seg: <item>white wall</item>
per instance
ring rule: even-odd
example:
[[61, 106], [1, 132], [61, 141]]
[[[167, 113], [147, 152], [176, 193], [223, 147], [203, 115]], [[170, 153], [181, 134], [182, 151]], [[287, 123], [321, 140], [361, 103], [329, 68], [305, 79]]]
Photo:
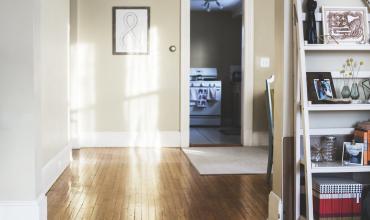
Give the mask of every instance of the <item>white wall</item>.
[[68, 83], [69, 61], [69, 1], [65, 0], [41, 0], [41, 11], [41, 96], [41, 105], [42, 135], [42, 158], [43, 166], [59, 152], [68, 145]]
[[28, 201], [35, 200], [43, 193], [42, 178], [42, 168], [56, 156], [68, 143], [67, 99], [68, 65], [68, 34], [69, 2], [62, 0], [13, 0], [1, 3], [0, 14], [0, 26], [2, 30], [0, 45], [0, 178], [0, 201]]
[[34, 82], [34, 38], [33, 25], [35, 13], [35, 5], [34, 1], [20, 0], [10, 0], [1, 3], [0, 12], [0, 25], [1, 29], [0, 42], [0, 181], [0, 200], [32, 200], [36, 198], [36, 178], [38, 171], [36, 165], [36, 149], [39, 143], [38, 134], [38, 99]]

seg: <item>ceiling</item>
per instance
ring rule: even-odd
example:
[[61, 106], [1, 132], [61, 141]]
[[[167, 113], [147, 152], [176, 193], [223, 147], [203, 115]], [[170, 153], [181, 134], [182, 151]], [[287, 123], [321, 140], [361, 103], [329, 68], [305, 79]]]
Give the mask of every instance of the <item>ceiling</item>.
[[[233, 11], [238, 8], [241, 7], [241, 0], [218, 0], [224, 7], [223, 11], [224, 10], [229, 11]], [[204, 4], [204, 0], [191, 0], [191, 10], [205, 10], [202, 5]], [[220, 10], [217, 6], [215, 2], [210, 2], [212, 11], [218, 11]]]

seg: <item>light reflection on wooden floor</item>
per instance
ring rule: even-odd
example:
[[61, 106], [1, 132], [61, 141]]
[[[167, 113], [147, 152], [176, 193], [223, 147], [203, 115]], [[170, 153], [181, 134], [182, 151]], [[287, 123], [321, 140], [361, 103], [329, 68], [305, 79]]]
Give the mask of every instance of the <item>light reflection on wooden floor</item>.
[[172, 149], [168, 148], [158, 149], [122, 148], [104, 148], [100, 149], [84, 149], [73, 152], [73, 161], [47, 194], [48, 202], [48, 219], [133, 219], [137, 220], [156, 219], [174, 220], [179, 219], [187, 219], [200, 220], [207, 219], [234, 220], [244, 219], [257, 220], [267, 219], [267, 206], [268, 188], [265, 182], [265, 175], [254, 175], [200, 176], [180, 149]]

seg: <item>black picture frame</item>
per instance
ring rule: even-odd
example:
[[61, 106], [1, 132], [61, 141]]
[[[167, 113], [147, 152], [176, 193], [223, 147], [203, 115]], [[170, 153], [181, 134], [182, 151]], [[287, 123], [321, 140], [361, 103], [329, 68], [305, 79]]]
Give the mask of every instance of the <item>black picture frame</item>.
[[[113, 7], [112, 10], [112, 54], [115, 55], [149, 55], [150, 53], [150, 7]], [[117, 26], [116, 21], [117, 11], [120, 10], [132, 10], [130, 9], [139, 10], [146, 10], [147, 12], [147, 30], [146, 37], [147, 35], [146, 47], [146, 51], [140, 52], [121, 52], [117, 51], [117, 41], [116, 36]]]
[[312, 102], [312, 104], [324, 104], [328, 103], [327, 100], [319, 100], [315, 87], [315, 83], [314, 85], [315, 80], [319, 80], [321, 81], [326, 80], [324, 81], [329, 80], [332, 93], [333, 96], [332, 99], [336, 99], [336, 93], [332, 77], [331, 72], [308, 72], [306, 73], [307, 83], [307, 92], [308, 100]]

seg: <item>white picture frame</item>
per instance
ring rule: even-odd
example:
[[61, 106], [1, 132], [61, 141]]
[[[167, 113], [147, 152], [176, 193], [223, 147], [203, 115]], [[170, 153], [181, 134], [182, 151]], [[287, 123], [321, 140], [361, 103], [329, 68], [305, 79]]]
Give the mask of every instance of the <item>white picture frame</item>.
[[322, 6], [322, 14], [324, 42], [326, 44], [363, 44], [368, 43], [369, 37], [368, 11], [367, 7], [332, 7]]
[[357, 143], [345, 142], [343, 143], [342, 160], [342, 164], [345, 165], [357, 165], [362, 166], [363, 164], [363, 159], [364, 147], [365, 149], [364, 143]]
[[150, 14], [150, 7], [113, 7], [113, 35], [113, 55], [148, 55], [150, 50], [149, 46]]

